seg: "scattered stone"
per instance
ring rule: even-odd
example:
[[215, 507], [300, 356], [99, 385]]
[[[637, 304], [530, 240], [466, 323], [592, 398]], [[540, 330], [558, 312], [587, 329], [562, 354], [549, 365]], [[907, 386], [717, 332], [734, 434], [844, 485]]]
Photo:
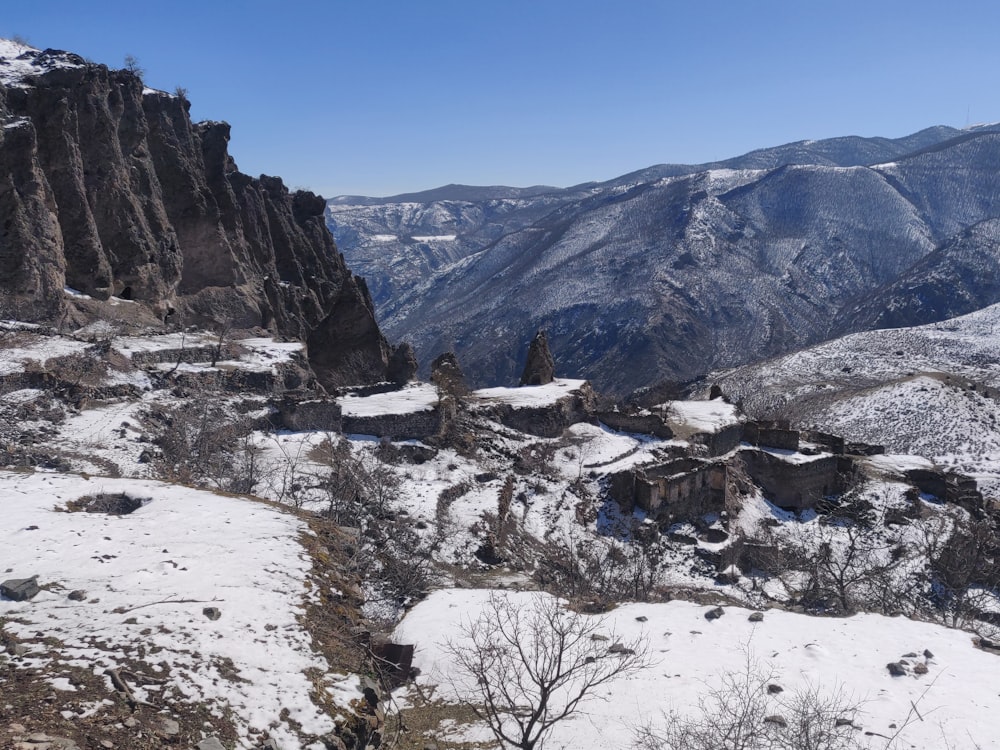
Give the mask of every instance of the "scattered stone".
[[767, 686], [767, 692], [772, 695], [777, 694], [783, 692], [783, 688], [779, 685], [772, 683]]
[[28, 644], [20, 643], [15, 643], [10, 647], [10, 651], [14, 656], [18, 657], [22, 657], [27, 655], [31, 652], [31, 648]]
[[725, 610], [721, 607], [716, 607], [706, 612], [704, 616], [706, 620], [712, 621], [716, 620], [720, 618], [725, 614]]
[[849, 726], [854, 727], [854, 723], [852, 719], [844, 718], [837, 718], [835, 721], [835, 727]]
[[929, 660], [934, 658], [934, 655], [930, 650], [926, 649], [923, 652], [924, 657]]
[[163, 716], [160, 721], [160, 727], [161, 731], [164, 735], [171, 736], [179, 734], [180, 730], [180, 726], [178, 722], [172, 719]]
[[760, 612], [753, 612], [748, 616], [748, 621], [753, 622], [760, 622], [764, 620], [764, 613]]
[[765, 723], [773, 724], [779, 727], [783, 728], [787, 728], [787, 722], [782, 715], [771, 715], [764, 718]]
[[649, 618], [643, 615], [644, 616], [639, 616], [635, 618], [636, 621], [641, 622], [647, 622]]
[[133, 728], [138, 725], [138, 721], [132, 717], [129, 717], [124, 720], [123, 725], [127, 728]]
[[926, 664], [922, 663], [919, 663], [915, 665], [913, 670], [915, 674], [921, 674], [919, 675], [927, 674], [929, 670]]
[[225, 748], [219, 740], [218, 738], [213, 736], [203, 740], [196, 745], [196, 750], [225, 750]]
[[605, 642], [609, 640], [607, 636], [600, 634], [591, 634], [591, 640], [594, 641]]
[[207, 607], [203, 609], [203, 615], [210, 620], [215, 621], [221, 618], [221, 610], [216, 607]]
[[259, 746], [258, 750], [281, 750], [279, 745], [275, 739], [269, 739]]
[[9, 579], [0, 584], [0, 595], [14, 601], [24, 601], [29, 600], [39, 593], [40, 589], [37, 583], [37, 576], [25, 579]]
[[108, 740], [102, 740], [100, 743], [101, 747], [107, 750], [111, 750], [114, 748], [114, 744]]
[[885, 665], [891, 676], [896, 677], [901, 676], [905, 676], [906, 672], [905, 668], [901, 663], [897, 662], [891, 662]]
[[623, 656], [627, 655], [631, 655], [635, 653], [632, 649], [625, 647], [621, 642], [617, 642], [608, 648], [608, 653], [619, 654]]
[[74, 601], [85, 601], [87, 594], [84, 590], [74, 590], [68, 595], [68, 599]]
[[914, 652], [910, 652], [903, 655], [903, 658], [918, 658], [918, 655]]

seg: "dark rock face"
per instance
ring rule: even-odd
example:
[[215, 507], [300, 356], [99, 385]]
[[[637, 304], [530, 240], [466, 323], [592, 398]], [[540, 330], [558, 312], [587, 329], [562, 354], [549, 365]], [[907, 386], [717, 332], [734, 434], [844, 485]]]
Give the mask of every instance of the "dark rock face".
[[391, 381], [402, 385], [412, 380], [416, 375], [418, 368], [418, 363], [412, 346], [405, 342], [393, 348], [388, 364], [387, 377]]
[[554, 378], [554, 359], [549, 348], [545, 332], [540, 329], [531, 341], [528, 352], [526, 363], [520, 379], [520, 385], [544, 385], [552, 382]]
[[69, 53], [31, 50], [14, 61], [0, 59], [0, 267], [0, 315], [41, 322], [85, 322], [93, 317], [95, 303], [64, 294], [67, 285], [99, 301], [115, 296], [141, 303], [161, 320], [217, 328], [259, 328], [308, 341], [310, 358], [324, 386], [385, 379], [389, 348], [376, 323], [367, 286], [348, 270], [323, 222], [324, 199], [309, 192], [290, 193], [277, 177], [253, 178], [239, 172], [228, 152], [229, 124], [217, 122], [191, 123], [186, 99], [147, 89], [135, 74], [88, 63]]

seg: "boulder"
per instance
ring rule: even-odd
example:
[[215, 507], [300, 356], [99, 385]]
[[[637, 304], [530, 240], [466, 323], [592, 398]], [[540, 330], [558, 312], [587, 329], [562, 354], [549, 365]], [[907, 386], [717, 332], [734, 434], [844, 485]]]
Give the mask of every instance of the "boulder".
[[886, 665], [886, 667], [890, 675], [894, 677], [905, 676], [906, 672], [905, 666], [898, 662], [891, 662]]
[[716, 607], [706, 612], [704, 616], [706, 620], [712, 621], [716, 620], [720, 618], [725, 614], [725, 610], [721, 607]]
[[29, 600], [39, 593], [40, 589], [37, 583], [37, 576], [25, 579], [9, 579], [0, 584], [0, 595], [14, 601], [24, 601]]

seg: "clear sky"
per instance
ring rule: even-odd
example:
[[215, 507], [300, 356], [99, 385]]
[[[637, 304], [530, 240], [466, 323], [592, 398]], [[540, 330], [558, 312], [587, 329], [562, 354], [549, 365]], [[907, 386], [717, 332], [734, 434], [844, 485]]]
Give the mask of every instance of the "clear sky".
[[224, 119], [233, 124], [231, 150], [243, 172], [280, 174], [291, 187], [307, 187], [329, 197], [341, 194], [387, 195], [452, 183], [562, 186], [608, 178], [660, 162], [697, 163], [796, 140], [854, 134], [898, 137], [938, 123], [955, 126], [1000, 120], [1000, 3], [995, 0], [700, 0], [284, 0], [125, 2], [114, 0], [5, 0], [0, 11], [0, 36], [20, 35], [37, 47], [63, 48], [117, 68], [132, 53], [146, 70], [147, 85], [163, 89], [188, 88], [195, 119]]

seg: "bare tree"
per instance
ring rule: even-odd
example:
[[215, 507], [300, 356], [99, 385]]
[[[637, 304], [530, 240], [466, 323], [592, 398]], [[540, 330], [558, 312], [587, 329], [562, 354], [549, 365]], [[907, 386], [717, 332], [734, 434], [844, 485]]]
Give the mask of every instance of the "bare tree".
[[145, 74], [145, 70], [141, 65], [137, 57], [131, 54], [126, 54], [124, 61], [124, 68], [134, 75], [141, 79]]
[[613, 632], [604, 636], [614, 645], [611, 650], [600, 636], [606, 625], [606, 618], [582, 615], [565, 608], [558, 599], [537, 593], [525, 606], [500, 593], [492, 593], [478, 619], [464, 625], [461, 640], [448, 642], [447, 650], [454, 658], [458, 674], [455, 684], [461, 698], [490, 729], [499, 742], [508, 747], [524, 750], [538, 750], [557, 723], [576, 712], [582, 700], [599, 686], [618, 678], [634, 674], [650, 665], [648, 642], [643, 638], [621, 643]]

